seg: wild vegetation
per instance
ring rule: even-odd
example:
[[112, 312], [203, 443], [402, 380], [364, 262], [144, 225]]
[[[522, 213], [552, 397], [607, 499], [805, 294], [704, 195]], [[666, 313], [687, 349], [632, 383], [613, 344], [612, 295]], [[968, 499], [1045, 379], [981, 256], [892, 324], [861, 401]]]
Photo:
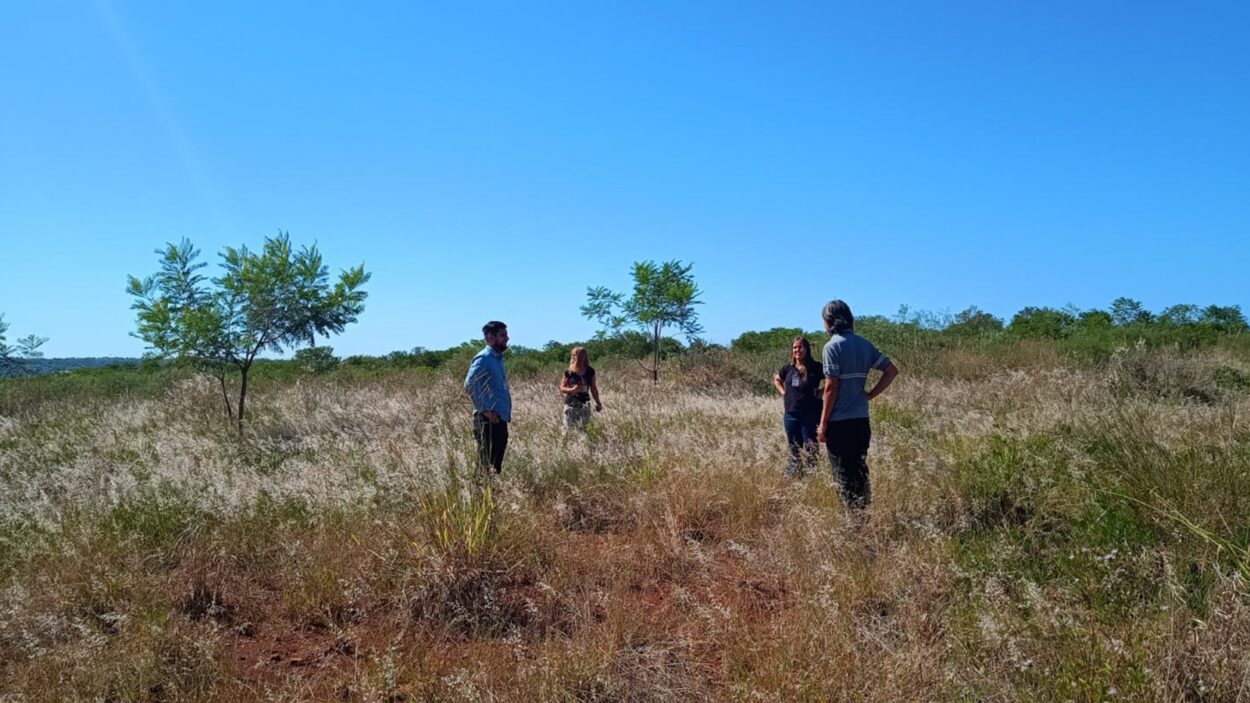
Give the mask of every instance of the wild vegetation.
[[39, 349], [48, 339], [34, 335], [28, 335], [15, 341], [13, 344], [8, 344], [6, 334], [10, 325], [3, 320], [3, 314], [0, 314], [0, 377], [23, 375], [30, 372], [30, 364], [43, 356]]
[[866, 520], [845, 512], [826, 466], [799, 481], [785, 478], [779, 403], [767, 383], [786, 355], [789, 329], [743, 335], [729, 349], [697, 344], [667, 353], [657, 386], [627, 352], [610, 359], [605, 338], [595, 357], [606, 407], [583, 437], [561, 432], [556, 382], [567, 349], [523, 350], [509, 361], [516, 403], [513, 439], [502, 477], [486, 484], [475, 472], [460, 377], [471, 351], [415, 352], [338, 362], [327, 350], [296, 363], [256, 361], [251, 418], [241, 436], [223, 417], [216, 382], [171, 364], [4, 380], [0, 393], [0, 699], [19, 701], [322, 700], [391, 701], [946, 700], [1244, 700], [1250, 695], [1250, 351], [1246, 335], [1136, 320], [1088, 329], [1077, 315], [1059, 336], [1023, 334], [1015, 323], [964, 334], [905, 316], [861, 322], [904, 371], [893, 389], [874, 404], [873, 505]]
[[689, 339], [697, 337], [702, 331], [695, 306], [703, 303], [698, 298], [701, 294], [692, 274], [693, 264], [684, 264], [677, 259], [658, 265], [651, 261], [635, 262], [631, 271], [634, 282], [634, 291], [627, 300], [624, 295], [601, 286], [587, 289], [587, 304], [581, 307], [582, 316], [599, 322], [601, 328], [597, 336], [601, 339], [617, 336], [628, 327], [636, 327], [649, 332], [653, 363], [648, 369], [654, 383], [658, 381], [663, 335], [665, 327], [674, 327]]
[[[285, 232], [266, 239], [259, 253], [244, 247], [226, 247], [222, 254], [222, 276], [206, 281], [199, 272], [206, 264], [197, 261], [200, 252], [187, 239], [157, 251], [161, 258], [160, 272], [145, 278], [128, 277], [127, 291], [135, 300], [138, 322], [136, 336], [146, 342], [151, 358], [177, 360], [191, 365], [218, 380], [226, 417], [236, 420], [240, 433], [243, 427], [250, 371], [261, 352], [281, 352], [305, 342], [313, 346], [317, 335], [337, 334], [357, 320], [367, 294], [362, 287], [371, 278], [361, 265], [342, 272], [333, 287], [316, 246], [295, 250]], [[237, 393], [230, 393], [226, 383], [232, 373], [238, 377]]]

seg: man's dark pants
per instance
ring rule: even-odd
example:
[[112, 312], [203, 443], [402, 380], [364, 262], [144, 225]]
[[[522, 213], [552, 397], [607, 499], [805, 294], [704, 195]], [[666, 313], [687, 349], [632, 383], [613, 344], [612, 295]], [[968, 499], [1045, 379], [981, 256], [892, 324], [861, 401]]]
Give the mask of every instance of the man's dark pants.
[[503, 459], [508, 440], [508, 423], [501, 420], [493, 424], [485, 416], [475, 413], [473, 417], [473, 434], [479, 451], [479, 460], [482, 467], [489, 465], [496, 474], [501, 472]]
[[866, 507], [870, 500], [870, 491], [866, 459], [871, 439], [871, 431], [868, 418], [853, 419], [829, 422], [826, 428], [826, 446], [835, 479], [839, 481], [843, 497], [851, 506], [861, 508]]

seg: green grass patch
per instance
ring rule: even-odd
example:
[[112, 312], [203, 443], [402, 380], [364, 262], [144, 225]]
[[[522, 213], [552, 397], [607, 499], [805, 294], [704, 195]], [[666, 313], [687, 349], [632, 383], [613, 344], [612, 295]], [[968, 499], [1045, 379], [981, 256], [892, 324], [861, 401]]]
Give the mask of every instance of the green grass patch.
[[871, 407], [873, 425], [887, 427], [892, 426], [911, 431], [915, 431], [919, 429], [922, 423], [922, 417], [917, 413], [901, 406], [887, 402], [875, 402]]
[[33, 522], [25, 520], [7, 520], [0, 523], [0, 575], [8, 575], [13, 573], [34, 556], [47, 550], [50, 542], [54, 536], [50, 531]]
[[1049, 437], [1038, 435], [1023, 438], [997, 433], [989, 437], [988, 444], [982, 451], [956, 463], [956, 477], [959, 492], [966, 503], [973, 532], [1008, 527], [1049, 530], [1078, 511], [1085, 500], [1087, 491], [1069, 469], [1069, 461]]
[[141, 548], [166, 560], [174, 560], [180, 548], [200, 533], [211, 530], [220, 525], [220, 519], [197, 503], [194, 498], [169, 485], [160, 485], [122, 500], [106, 514], [99, 528], [100, 534], [105, 535], [119, 543], [134, 542]]

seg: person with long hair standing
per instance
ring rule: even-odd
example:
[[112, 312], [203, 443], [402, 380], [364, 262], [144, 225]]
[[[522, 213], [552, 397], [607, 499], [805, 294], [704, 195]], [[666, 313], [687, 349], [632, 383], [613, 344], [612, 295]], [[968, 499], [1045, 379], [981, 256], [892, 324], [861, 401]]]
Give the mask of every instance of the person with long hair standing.
[[804, 336], [796, 336], [792, 341], [790, 352], [790, 362], [781, 368], [774, 377], [773, 384], [783, 399], [783, 425], [789, 450], [789, 458], [786, 469], [788, 475], [797, 476], [806, 468], [814, 467], [817, 444], [817, 430], [821, 413], [821, 399], [817, 394], [823, 377], [822, 364], [814, 360], [811, 354], [810, 342]]
[[[839, 482], [843, 498], [853, 507], [866, 508], [871, 498], [866, 459], [871, 439], [868, 403], [887, 389], [898, 374], [896, 366], [870, 342], [854, 333], [854, 317], [848, 305], [842, 300], [834, 300], [824, 306], [822, 314], [825, 330], [831, 337], [824, 347], [822, 358], [825, 381], [817, 439], [826, 445], [834, 476]], [[870, 368], [882, 371], [881, 377], [871, 390], [865, 390]]]
[[590, 401], [593, 396], [595, 412], [602, 411], [603, 407], [599, 397], [596, 370], [590, 366], [587, 350], [578, 345], [571, 350], [570, 361], [561, 381], [560, 390], [564, 397], [564, 425], [566, 429], [575, 429], [584, 430], [588, 425], [591, 415]]

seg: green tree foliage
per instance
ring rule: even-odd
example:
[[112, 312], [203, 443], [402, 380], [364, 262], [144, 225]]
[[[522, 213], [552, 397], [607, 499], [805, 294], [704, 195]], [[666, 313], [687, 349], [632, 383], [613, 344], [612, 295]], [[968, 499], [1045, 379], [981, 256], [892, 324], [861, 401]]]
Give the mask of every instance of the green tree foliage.
[[1221, 333], [1230, 334], [1240, 334], [1250, 331], [1245, 318], [1239, 306], [1224, 306], [1210, 305], [1201, 312], [1200, 323], [1209, 325]]
[[[649, 335], [641, 331], [629, 329], [620, 331], [614, 334], [597, 336], [585, 342], [573, 342], [569, 343], [549, 342], [539, 354], [546, 360], [568, 362], [572, 347], [581, 346], [586, 348], [592, 360], [613, 357], [627, 359], [637, 359], [653, 354], [654, 349], [652, 340]], [[681, 342], [670, 337], [664, 337], [660, 343], [660, 355], [662, 359], [681, 354], [687, 351]], [[510, 347], [510, 355], [514, 351]]]
[[1076, 322], [1076, 317], [1071, 312], [1047, 307], [1026, 307], [1014, 315], [1007, 330], [1018, 337], [1060, 339], [1068, 335]]
[[1176, 326], [1191, 325], [1198, 323], [1201, 316], [1201, 308], [1195, 305], [1189, 304], [1178, 304], [1169, 307], [1161, 311], [1156, 319], [1160, 324]]
[[1143, 304], [1139, 301], [1125, 297], [1118, 297], [1111, 303], [1110, 314], [1115, 326], [1125, 326], [1150, 323], [1153, 317], [1149, 311], [1144, 308]]
[[[338, 334], [362, 312], [366, 294], [362, 288], [371, 276], [360, 266], [342, 271], [333, 285], [316, 246], [294, 250], [286, 233], [266, 239], [260, 251], [227, 247], [221, 254], [222, 275], [207, 283], [199, 271], [206, 265], [196, 261], [200, 253], [187, 239], [156, 251], [162, 259], [159, 272], [142, 280], [130, 275], [127, 290], [135, 298], [138, 330], [133, 334], [147, 343], [152, 357], [188, 360], [219, 379], [226, 415], [236, 420], [241, 433], [245, 414], [248, 376], [258, 355], [266, 351], [278, 353], [304, 343], [314, 344], [316, 335]], [[226, 377], [232, 370], [239, 375], [237, 403], [232, 403]]]
[[746, 332], [731, 341], [730, 348], [733, 352], [746, 353], [775, 353], [783, 356], [788, 354], [794, 338], [805, 334], [800, 328], [788, 328], [778, 327], [763, 331], [756, 331]]
[[[931, 311], [915, 308], [902, 303], [890, 322], [917, 330], [941, 330], [956, 322], [955, 318], [948, 312]], [[857, 327], [859, 322], [857, 317]]]
[[9, 325], [3, 319], [3, 314], [0, 314], [0, 377], [19, 375], [23, 375], [29, 372], [28, 362], [33, 359], [37, 359], [43, 356], [39, 349], [48, 338], [31, 335], [18, 339], [11, 345], [7, 341], [6, 335]]
[[979, 309], [974, 305], [957, 314], [951, 323], [947, 325], [944, 330], [946, 333], [961, 337], [977, 337], [996, 334], [1004, 329], [1003, 320]]
[[634, 287], [632, 296], [626, 300], [622, 293], [611, 291], [604, 287], [588, 288], [586, 305], [581, 307], [582, 316], [600, 322], [601, 328], [598, 336], [603, 337], [619, 333], [625, 327], [636, 327], [650, 333], [653, 356], [652, 366], [647, 369], [652, 375], [653, 382], [657, 382], [663, 332], [668, 327], [676, 328], [690, 340], [702, 332], [695, 306], [702, 303], [697, 299], [701, 293], [691, 273], [693, 264], [683, 264], [677, 259], [658, 265], [654, 261], [635, 262], [632, 269]]
[[337, 368], [340, 362], [339, 358], [334, 356], [332, 347], [324, 346], [315, 346], [297, 350], [292, 359], [298, 367], [305, 372], [317, 374], [325, 373]]
[[1083, 331], [1089, 332], [1110, 330], [1114, 325], [1114, 321], [1110, 313], [1102, 310], [1092, 309], [1080, 313], [1078, 316], [1077, 327]]

